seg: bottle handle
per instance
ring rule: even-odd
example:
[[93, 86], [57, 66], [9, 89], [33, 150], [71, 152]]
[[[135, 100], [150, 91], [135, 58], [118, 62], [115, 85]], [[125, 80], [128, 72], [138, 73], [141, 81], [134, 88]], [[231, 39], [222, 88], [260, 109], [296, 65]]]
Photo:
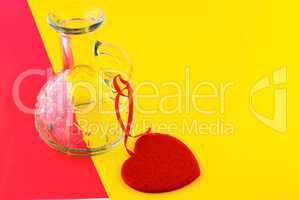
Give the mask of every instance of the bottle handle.
[[[100, 58], [104, 56], [109, 57], [115, 62], [115, 65], [111, 66], [110, 65], [108, 70], [107, 67], [103, 67], [107, 69], [103, 69], [114, 73], [115, 74], [122, 74], [123, 77], [124, 75], [126, 79], [129, 80], [131, 79], [132, 71], [132, 64], [130, 59], [127, 53], [122, 49], [116, 45], [107, 42], [103, 42], [96, 40], [94, 48], [94, 55], [96, 58]], [[110, 78], [113, 79], [114, 76]]]

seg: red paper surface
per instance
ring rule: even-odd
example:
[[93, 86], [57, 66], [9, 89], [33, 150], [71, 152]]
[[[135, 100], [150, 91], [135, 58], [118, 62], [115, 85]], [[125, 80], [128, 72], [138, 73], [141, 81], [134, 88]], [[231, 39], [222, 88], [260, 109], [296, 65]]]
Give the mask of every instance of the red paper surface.
[[[45, 69], [50, 67], [50, 63], [26, 1], [22, 0], [9, 0], [1, 3], [0, 21], [1, 29], [0, 34], [1, 38], [0, 57], [0, 77], [0, 141], [0, 200], [44, 198], [87, 198], [106, 197], [106, 194], [90, 158], [72, 158], [59, 153], [49, 148], [39, 137], [34, 125], [34, 118], [32, 114], [26, 114], [18, 109], [12, 97], [12, 90], [14, 81], [18, 75], [28, 69]], [[33, 108], [39, 90], [46, 80], [45, 76], [34, 75], [29, 77], [22, 82], [20, 93], [22, 101], [27, 106]]]

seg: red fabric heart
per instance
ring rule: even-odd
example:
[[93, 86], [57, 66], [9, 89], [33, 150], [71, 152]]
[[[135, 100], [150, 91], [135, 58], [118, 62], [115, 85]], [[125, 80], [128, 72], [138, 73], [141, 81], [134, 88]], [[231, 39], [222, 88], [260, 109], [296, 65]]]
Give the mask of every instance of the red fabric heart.
[[135, 154], [125, 161], [122, 167], [122, 178], [129, 186], [137, 190], [150, 193], [165, 192], [173, 190], [184, 186], [190, 183], [200, 175], [200, 170], [197, 162], [194, 156], [187, 146], [177, 139], [169, 135], [157, 133], [150, 133], [142, 136], [135, 142]]
[[[113, 79], [113, 84], [117, 94], [115, 98], [115, 112], [120, 125], [125, 134], [124, 141], [126, 149], [130, 156], [130, 158], [126, 160], [122, 167], [122, 178], [129, 186], [139, 191], [152, 193], [165, 192], [180, 188], [190, 183], [200, 175], [200, 170], [197, 162], [194, 156], [188, 147], [183, 143], [177, 139], [169, 135], [158, 133], [151, 133], [150, 129], [145, 133], [136, 137], [139, 137], [135, 144], [134, 151], [130, 150], [127, 145], [128, 138], [131, 137], [130, 133], [133, 116], [133, 102], [132, 89], [129, 83], [123, 79], [118, 75]], [[121, 96], [128, 98], [129, 109], [128, 112], [127, 123], [125, 127], [119, 109], [119, 100]], [[126, 87], [121, 88], [117, 80]], [[123, 93], [126, 89], [127, 94]]]

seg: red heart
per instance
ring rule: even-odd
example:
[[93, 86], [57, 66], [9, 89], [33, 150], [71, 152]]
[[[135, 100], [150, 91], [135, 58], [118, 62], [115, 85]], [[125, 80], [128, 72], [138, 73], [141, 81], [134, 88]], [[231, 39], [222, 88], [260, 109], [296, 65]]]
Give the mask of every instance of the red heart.
[[131, 187], [140, 191], [154, 193], [170, 191], [184, 186], [190, 183], [198, 177], [200, 176], [200, 170], [196, 159], [192, 153], [186, 145], [172, 136], [158, 133], [150, 133], [142, 136], [135, 142], [135, 153], [130, 158], [126, 160], [122, 167], [122, 179]]

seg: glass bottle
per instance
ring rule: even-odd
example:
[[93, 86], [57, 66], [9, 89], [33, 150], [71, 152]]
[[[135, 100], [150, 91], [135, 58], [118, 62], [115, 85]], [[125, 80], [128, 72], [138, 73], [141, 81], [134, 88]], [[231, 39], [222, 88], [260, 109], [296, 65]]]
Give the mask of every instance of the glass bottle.
[[[36, 105], [35, 120], [36, 126], [41, 138], [53, 148], [70, 155], [80, 156], [93, 155], [104, 152], [110, 149], [120, 142], [123, 137], [122, 131], [118, 128], [119, 126], [114, 114], [114, 98], [115, 92], [112, 85], [112, 80], [114, 76], [120, 74], [125, 78], [129, 80], [131, 78], [132, 66], [127, 54], [119, 48], [112, 44], [99, 41], [97, 38], [97, 31], [104, 21], [104, 16], [100, 9], [94, 8], [87, 10], [80, 10], [80, 12], [63, 13], [50, 13], [48, 17], [48, 22], [50, 26], [56, 30], [59, 35], [63, 64], [63, 69], [48, 80], [38, 96]], [[120, 102], [124, 109], [121, 112], [126, 112], [125, 102]]]

